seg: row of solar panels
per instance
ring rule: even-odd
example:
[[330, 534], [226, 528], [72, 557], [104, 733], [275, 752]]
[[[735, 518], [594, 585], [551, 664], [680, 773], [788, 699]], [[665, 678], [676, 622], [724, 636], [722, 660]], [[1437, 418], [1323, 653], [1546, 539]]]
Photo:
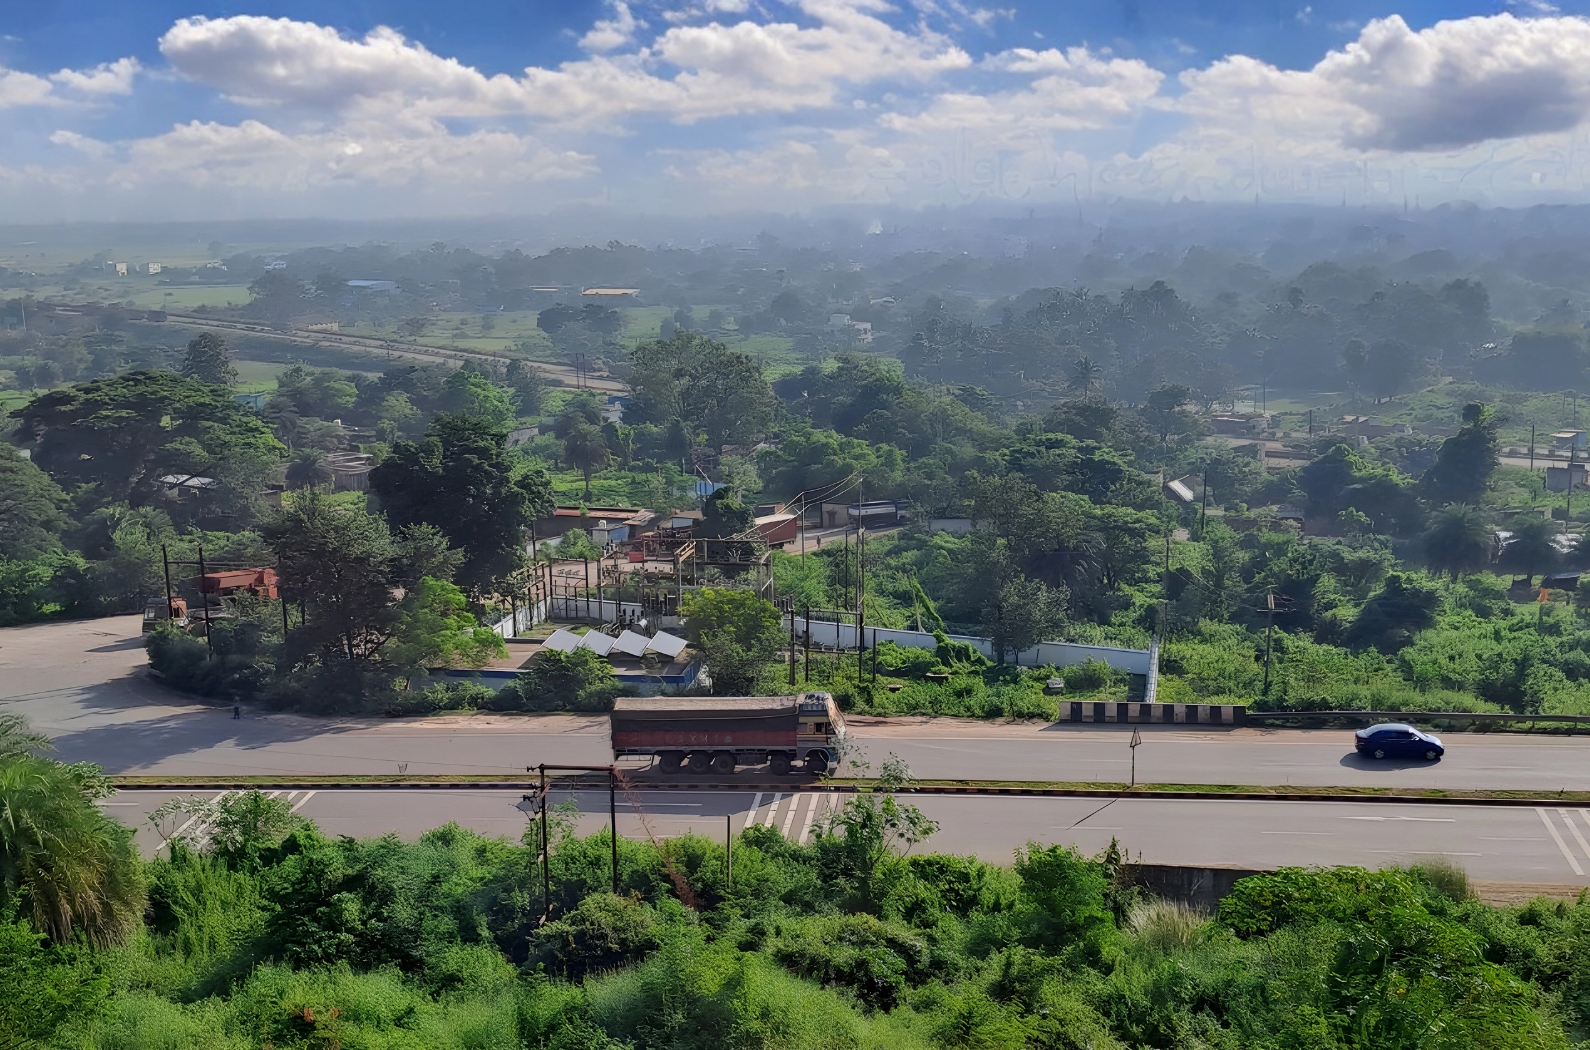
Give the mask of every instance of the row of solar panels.
[[615, 638], [592, 629], [582, 636], [561, 628], [553, 633], [544, 644], [544, 648], [565, 653], [584, 648], [604, 657], [616, 652], [639, 658], [649, 651], [656, 652], [672, 660], [680, 654], [687, 644], [684, 639], [662, 632], [650, 638], [627, 629]]

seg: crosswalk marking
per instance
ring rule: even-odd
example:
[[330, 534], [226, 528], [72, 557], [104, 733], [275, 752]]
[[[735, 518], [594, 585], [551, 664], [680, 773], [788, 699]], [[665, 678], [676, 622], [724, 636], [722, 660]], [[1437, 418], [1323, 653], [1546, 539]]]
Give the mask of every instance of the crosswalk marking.
[[290, 812], [296, 812], [317, 793], [314, 789], [305, 792], [302, 798], [298, 800], [295, 804], [290, 807]]
[[829, 796], [823, 795], [816, 795], [807, 811], [799, 836], [796, 840], [798, 844], [804, 844], [809, 836], [814, 820], [820, 808], [824, 808]]
[[763, 796], [763, 792], [757, 792], [754, 798], [742, 830], [746, 830], [755, 825], [757, 813], [760, 807]]
[[1536, 806], [1536, 811], [1575, 875], [1584, 876], [1584, 871], [1574, 856], [1570, 851], [1557, 829], [1550, 819], [1546, 809]]
[[792, 796], [791, 803], [786, 814], [781, 830], [783, 836], [788, 839], [798, 811], [803, 800], [809, 801], [812, 797], [809, 793]]
[[1564, 822], [1582, 850], [1587, 860], [1590, 860], [1590, 845], [1571, 818], [1570, 810], [1563, 808], [1558, 810]]
[[778, 806], [786, 796], [775, 792], [772, 802], [770, 803], [767, 816], [764, 822], [764, 826], [773, 827]]

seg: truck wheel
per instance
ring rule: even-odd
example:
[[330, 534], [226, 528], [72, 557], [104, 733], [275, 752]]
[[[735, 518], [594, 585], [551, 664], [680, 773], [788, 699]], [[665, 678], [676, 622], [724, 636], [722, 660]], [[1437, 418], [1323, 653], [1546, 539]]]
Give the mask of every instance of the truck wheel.
[[718, 752], [711, 757], [711, 771], [720, 775], [732, 775], [735, 771], [736, 765], [735, 756], [729, 752]]
[[828, 757], [826, 752], [818, 750], [808, 753], [805, 764], [806, 771], [816, 775], [821, 775], [828, 770]]
[[789, 755], [782, 753], [776, 753], [769, 756], [768, 765], [770, 774], [781, 776], [786, 775], [791, 771], [791, 761]]
[[684, 760], [684, 755], [679, 752], [664, 752], [659, 757], [659, 763], [661, 771], [666, 774], [677, 774], [680, 770]]
[[687, 767], [691, 773], [702, 774], [709, 772], [713, 755], [709, 752], [696, 752], [689, 755], [687, 762]]

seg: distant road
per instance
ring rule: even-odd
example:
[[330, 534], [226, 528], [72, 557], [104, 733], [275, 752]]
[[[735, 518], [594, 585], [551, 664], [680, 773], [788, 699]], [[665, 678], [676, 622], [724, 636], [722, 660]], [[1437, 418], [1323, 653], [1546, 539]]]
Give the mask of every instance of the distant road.
[[[910, 800], [941, 826], [921, 849], [978, 856], [993, 863], [1009, 863], [1015, 850], [1029, 842], [1070, 845], [1092, 855], [1114, 840], [1142, 862], [1266, 869], [1286, 865], [1347, 864], [1373, 868], [1445, 857], [1465, 868], [1474, 879], [1556, 886], [1590, 885], [1590, 809], [1433, 805], [1161, 800], [913, 795]], [[481, 789], [414, 791], [335, 790], [274, 792], [331, 835], [367, 836], [394, 833], [408, 839], [452, 821], [488, 835], [519, 839], [528, 823], [519, 792]], [[844, 794], [796, 790], [789, 792], [640, 791], [635, 796], [644, 821], [628, 797], [618, 797], [619, 833], [626, 838], [669, 837], [692, 831], [721, 841], [728, 827], [737, 833], [753, 822], [772, 826], [793, 840], [810, 841], [814, 825], [845, 802]], [[161, 840], [143, 816], [174, 793], [126, 790], [104, 803], [107, 812], [139, 830], [139, 848], [152, 855]], [[606, 790], [578, 792], [581, 833], [593, 833], [607, 824]]]
[[[233, 721], [230, 709], [197, 702], [144, 678], [138, 616], [0, 629], [0, 709], [23, 714], [54, 739], [63, 759], [97, 761], [111, 772], [201, 775], [324, 773], [396, 774], [402, 765], [410, 775], [449, 773], [513, 774], [539, 762], [600, 763], [611, 761], [604, 717], [483, 715], [415, 719], [313, 718], [246, 708], [242, 720]], [[1352, 753], [1350, 732], [1341, 730], [1233, 729], [1140, 726], [1144, 742], [1137, 752], [1137, 780], [1152, 783], [1527, 789], [1544, 792], [1590, 788], [1590, 736], [1567, 737], [1461, 733], [1447, 735], [1448, 754], [1441, 762], [1365, 760]], [[926, 718], [890, 720], [851, 718], [861, 758], [874, 766], [896, 753], [922, 778], [1125, 782], [1130, 775], [1129, 726], [1002, 724]]]

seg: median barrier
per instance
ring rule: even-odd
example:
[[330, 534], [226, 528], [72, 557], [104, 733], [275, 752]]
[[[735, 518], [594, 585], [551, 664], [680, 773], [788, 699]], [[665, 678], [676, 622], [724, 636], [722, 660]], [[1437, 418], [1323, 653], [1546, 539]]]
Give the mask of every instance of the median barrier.
[[1246, 724], [1247, 708], [1242, 705], [1191, 704], [1142, 702], [1113, 702], [1061, 701], [1058, 722], [1218, 725], [1232, 726]]
[[1436, 722], [1504, 725], [1513, 724], [1565, 724], [1573, 731], [1590, 731], [1590, 715], [1555, 715], [1488, 712], [1439, 712], [1335, 710], [1331, 711], [1250, 711], [1245, 715], [1247, 724], [1268, 725], [1286, 725], [1296, 723], [1327, 723], [1370, 724], [1389, 721], [1395, 722], [1430, 724]]

